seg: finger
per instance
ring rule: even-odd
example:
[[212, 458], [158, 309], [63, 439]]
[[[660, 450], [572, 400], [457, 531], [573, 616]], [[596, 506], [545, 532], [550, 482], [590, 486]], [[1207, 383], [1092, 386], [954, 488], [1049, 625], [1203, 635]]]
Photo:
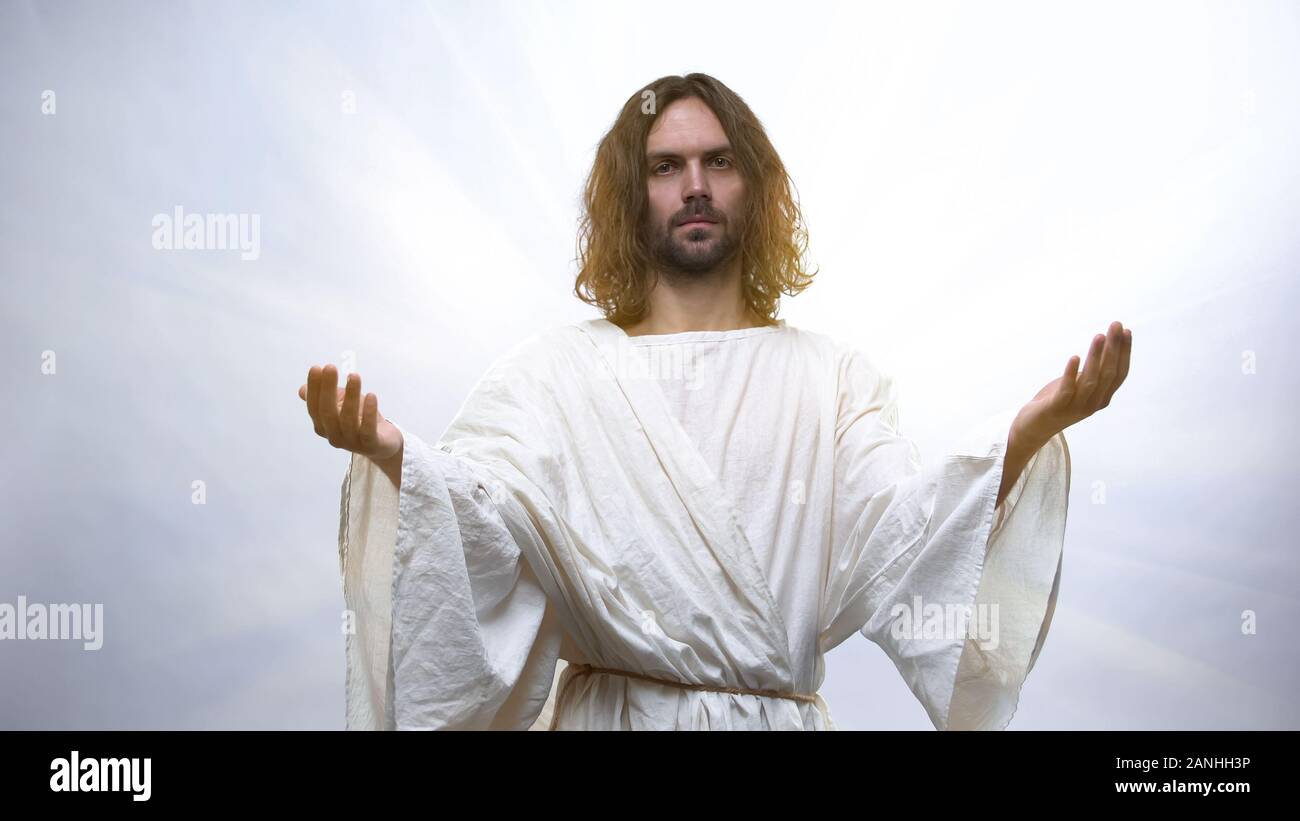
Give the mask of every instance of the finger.
[[378, 444], [378, 436], [377, 432], [378, 420], [378, 406], [377, 397], [374, 393], [370, 393], [365, 396], [362, 411], [358, 439], [362, 453], [372, 453]]
[[1058, 387], [1057, 402], [1061, 407], [1067, 407], [1072, 403], [1077, 391], [1077, 384], [1079, 357], [1071, 356], [1067, 363]]
[[359, 415], [361, 399], [361, 380], [358, 373], [349, 373], [343, 396], [340, 414], [340, 434], [345, 447], [351, 450], [356, 447], [358, 440], [358, 430], [360, 423]]
[[327, 364], [322, 371], [320, 388], [317, 398], [317, 411], [324, 434], [332, 445], [338, 446], [339, 438], [339, 413], [337, 401], [337, 369], [331, 364]]
[[1120, 367], [1119, 376], [1119, 382], [1122, 383], [1126, 378], [1128, 374], [1131, 355], [1132, 343], [1132, 333], [1131, 329], [1125, 329], [1124, 338], [1123, 354]]
[[1110, 399], [1123, 383], [1128, 375], [1131, 352], [1132, 334], [1131, 330], [1125, 329], [1122, 340], [1120, 361], [1116, 378], [1110, 389], [1106, 398], [1107, 405]]
[[317, 398], [321, 381], [321, 373], [322, 369], [318, 366], [312, 366], [309, 370], [306, 394], [307, 408], [312, 421], [315, 432], [321, 436], [325, 435], [324, 429], [320, 422], [319, 416], [317, 412]]
[[1099, 373], [1098, 387], [1093, 397], [1093, 403], [1090, 407], [1094, 410], [1106, 407], [1115, 384], [1119, 362], [1122, 353], [1123, 337], [1123, 325], [1117, 321], [1111, 323], [1108, 330]]
[[1099, 377], [1100, 361], [1105, 341], [1105, 336], [1098, 335], [1093, 338], [1082, 373], [1078, 381], [1076, 393], [1073, 402], [1073, 410], [1081, 410], [1087, 406], [1096, 390]]

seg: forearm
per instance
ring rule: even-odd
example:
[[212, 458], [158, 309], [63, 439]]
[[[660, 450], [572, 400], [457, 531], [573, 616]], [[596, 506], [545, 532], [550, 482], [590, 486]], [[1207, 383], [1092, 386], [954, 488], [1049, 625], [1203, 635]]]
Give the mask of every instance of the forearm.
[[1026, 435], [1013, 423], [1008, 437], [1001, 484], [998, 494], [996, 504], [1000, 506], [1032, 457], [1043, 444]]
[[372, 460], [394, 484], [400, 491], [402, 462], [404, 450], [404, 443], [393, 456], [383, 460]]

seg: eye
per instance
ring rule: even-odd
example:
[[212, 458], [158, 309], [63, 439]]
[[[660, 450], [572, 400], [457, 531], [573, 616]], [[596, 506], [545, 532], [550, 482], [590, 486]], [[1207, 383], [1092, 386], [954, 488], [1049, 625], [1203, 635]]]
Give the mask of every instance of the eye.
[[726, 157], [720, 155], [716, 157], [715, 156], [714, 160], [722, 160], [727, 165], [723, 166], [716, 166], [719, 167], [730, 167], [731, 163], [730, 159]]
[[665, 161], [658, 164], [655, 168], [655, 173], [658, 173], [660, 169], [666, 166], [670, 166], [672, 163]]

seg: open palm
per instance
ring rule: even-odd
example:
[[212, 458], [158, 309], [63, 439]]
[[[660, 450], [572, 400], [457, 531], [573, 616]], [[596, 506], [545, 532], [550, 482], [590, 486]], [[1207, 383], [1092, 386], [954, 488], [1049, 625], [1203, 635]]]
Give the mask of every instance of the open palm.
[[403, 444], [401, 432], [379, 413], [377, 396], [371, 392], [362, 399], [360, 375], [355, 373], [349, 374], [346, 388], [337, 388], [338, 372], [334, 365], [314, 366], [308, 372], [307, 383], [301, 386], [298, 393], [305, 402], [316, 433], [329, 441], [335, 447], [351, 451], [378, 461], [388, 459], [398, 453]]
[[1113, 396], [1128, 375], [1133, 334], [1117, 321], [1111, 323], [1106, 334], [1094, 337], [1081, 375], [1078, 371], [1079, 356], [1072, 356], [1068, 362], [1064, 374], [1045, 385], [1021, 410], [1016, 420], [1019, 430], [1036, 442], [1045, 442], [1066, 428], [1108, 406]]

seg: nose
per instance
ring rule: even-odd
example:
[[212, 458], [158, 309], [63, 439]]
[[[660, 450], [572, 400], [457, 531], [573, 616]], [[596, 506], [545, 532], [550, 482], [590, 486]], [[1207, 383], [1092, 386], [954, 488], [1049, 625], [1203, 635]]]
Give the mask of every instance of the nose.
[[688, 172], [683, 175], [684, 185], [682, 194], [684, 203], [691, 205], [696, 200], [702, 200], [706, 203], [711, 202], [711, 194], [706, 173], [701, 163], [693, 162], [688, 165]]

